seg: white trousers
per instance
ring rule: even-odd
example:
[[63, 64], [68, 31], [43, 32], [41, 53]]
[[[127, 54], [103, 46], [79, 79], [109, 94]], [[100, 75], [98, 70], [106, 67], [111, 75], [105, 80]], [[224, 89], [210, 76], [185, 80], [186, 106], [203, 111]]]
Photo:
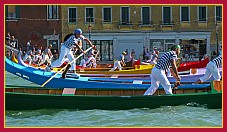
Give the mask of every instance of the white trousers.
[[[74, 57], [72, 52], [71, 49], [68, 48], [63, 45], [61, 47], [60, 55], [58, 59], [54, 61], [51, 65], [51, 68], [58, 67], [59, 67], [63, 64], [65, 60], [65, 56], [67, 56], [67, 58], [68, 58], [70, 62], [74, 60]], [[75, 60], [71, 65], [70, 70], [75, 70]]]
[[31, 55], [25, 54], [24, 59], [23, 57], [23, 61], [28, 61], [29, 65], [31, 65], [32, 59]]
[[51, 60], [48, 55], [43, 55], [43, 58], [41, 63], [40, 64], [40, 65], [45, 63], [47, 60], [47, 63], [51, 64]]
[[205, 75], [199, 78], [201, 81], [202, 82], [204, 82], [208, 80], [208, 78], [209, 80], [212, 75], [216, 81], [220, 81], [221, 77], [221, 76], [217, 67], [212, 61], [211, 61], [207, 64], [206, 69]]
[[145, 95], [153, 95], [155, 93], [159, 86], [160, 83], [164, 89], [167, 95], [168, 94], [172, 94], [172, 90], [171, 85], [166, 75], [164, 70], [156, 68], [155, 66], [152, 70], [152, 72], [150, 76], [151, 81], [151, 85], [150, 86], [146, 91], [144, 94]]
[[114, 63], [114, 67], [109, 71], [113, 71], [118, 68], [121, 72], [122, 68], [122, 65], [121, 67], [120, 61], [116, 60]]

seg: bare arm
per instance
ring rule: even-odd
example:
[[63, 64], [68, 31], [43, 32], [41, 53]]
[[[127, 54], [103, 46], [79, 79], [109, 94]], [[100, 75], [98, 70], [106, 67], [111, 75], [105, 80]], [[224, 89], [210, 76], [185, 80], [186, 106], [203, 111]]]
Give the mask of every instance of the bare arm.
[[95, 47], [89, 39], [85, 38], [84, 39], [85, 41], [90, 44], [90, 46], [94, 48]]
[[84, 52], [78, 44], [75, 44], [75, 45], [80, 51], [84, 53]]
[[122, 66], [125, 66], [126, 65], [122, 60], [121, 62]]
[[172, 66], [172, 71], [174, 75], [175, 73], [175, 76], [173, 75], [176, 79], [178, 81], [182, 80], [181, 79], [179, 75], [178, 76], [178, 71], [176, 66], [176, 62], [175, 59], [173, 59], [170, 61]]

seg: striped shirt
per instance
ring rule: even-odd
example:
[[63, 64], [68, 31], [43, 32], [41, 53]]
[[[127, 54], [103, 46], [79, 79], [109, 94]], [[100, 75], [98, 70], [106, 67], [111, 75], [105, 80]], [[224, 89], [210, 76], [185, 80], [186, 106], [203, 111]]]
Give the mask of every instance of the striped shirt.
[[64, 43], [65, 46], [70, 49], [73, 47], [74, 47], [75, 44], [79, 44], [77, 43], [81, 41], [80, 40], [85, 38], [85, 37], [81, 35], [81, 37], [80, 38], [76, 38], [75, 35], [71, 35]]
[[173, 51], [168, 51], [170, 52], [166, 52], [158, 61], [155, 67], [159, 69], [161, 69], [167, 71], [168, 71], [169, 67], [170, 69], [171, 64], [170, 60], [176, 59], [175, 60], [177, 59], [177, 54]]
[[124, 61], [124, 55], [119, 55], [121, 56], [118, 56], [116, 60], [120, 61]]
[[51, 50], [47, 47], [43, 52], [44, 55], [48, 55], [50, 52], [51, 54]]
[[218, 69], [222, 64], [222, 56], [220, 54], [219, 56], [213, 59], [212, 61], [217, 67]]

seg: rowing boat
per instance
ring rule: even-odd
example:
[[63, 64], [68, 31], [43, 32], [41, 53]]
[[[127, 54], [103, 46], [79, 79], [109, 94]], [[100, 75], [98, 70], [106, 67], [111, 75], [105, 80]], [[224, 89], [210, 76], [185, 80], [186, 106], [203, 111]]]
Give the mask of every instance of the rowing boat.
[[[113, 71], [114, 72], [107, 71], [111, 68], [81, 68], [77, 69], [77, 73], [84, 77], [108, 77], [112, 78], [125, 77], [129, 78], [136, 77], [147, 77], [149, 78], [151, 70], [154, 66], [155, 65], [135, 65], [135, 69], [129, 68], [131, 70]], [[23, 62], [21, 58], [21, 56], [19, 53], [18, 57], [18, 61], [16, 60], [15, 62], [15, 57], [12, 57], [12, 61], [14, 62], [22, 65], [28, 67], [28, 65]], [[205, 72], [204, 68], [197, 69], [197, 71], [200, 74], [204, 74]], [[188, 74], [191, 72], [189, 71], [182, 71], [178, 73], [181, 75], [184, 74]], [[54, 71], [56, 72], [60, 70], [62, 68], [54, 68], [53, 72]], [[33, 67], [44, 70], [44, 67], [40, 67], [42, 68], [35, 66], [31, 66]]]
[[155, 108], [163, 106], [175, 106], [179, 105], [200, 106], [204, 106], [208, 108], [212, 108], [216, 109], [218, 108], [222, 108], [222, 91], [217, 89], [217, 84], [220, 88], [221, 82], [217, 82], [211, 85], [213, 87], [194, 88], [182, 89], [180, 88], [176, 90], [176, 94], [170, 95], [165, 95], [164, 89], [158, 89], [154, 96], [143, 96], [143, 94], [146, 89], [142, 88], [130, 88], [124, 89], [118, 88], [114, 89], [110, 88], [92, 88], [88, 89], [78, 88], [73, 88], [55, 89], [35, 87], [21, 86], [5, 86], [5, 106], [6, 110], [20, 110], [43, 109], [76, 109], [83, 110], [94, 109], [117, 110], [121, 110], [137, 108]]
[[[62, 74], [63, 73], [60, 73], [57, 75], [45, 85], [46, 87], [53, 88], [70, 88], [74, 87], [79, 88], [127, 88], [148, 88], [150, 85], [150, 80], [148, 77], [147, 79], [141, 78], [127, 78], [123, 79], [117, 78], [102, 78], [84, 77], [80, 77], [78, 78], [70, 76], [72, 75], [67, 75], [67, 78], [61, 78]], [[47, 72], [31, 67], [27, 67], [13, 62], [6, 58], [5, 57], [5, 62], [6, 70], [11, 73], [24, 79], [40, 85], [44, 84], [44, 83], [56, 73], [53, 72]], [[196, 79], [202, 75], [196, 75], [194, 76], [190, 76], [182, 77], [182, 82], [191, 83], [192, 79], [194, 79], [193, 83]], [[179, 87], [186, 88], [190, 87], [188, 88], [197, 87], [194, 85], [190, 84], [186, 84]], [[176, 81], [175, 80], [172, 76], [169, 79], [171, 83]]]
[[[149, 65], [137, 65], [133, 67], [123, 67], [123, 70], [119, 71], [119, 70], [114, 71], [110, 71], [111, 68], [108, 67], [104, 68], [86, 68], [78, 67], [77, 65], [76, 71], [77, 69], [77, 73], [84, 74], [150, 74], [151, 70], [155, 65], [153, 64]], [[17, 60], [13, 54], [12, 59], [13, 62], [19, 62], [17, 63], [27, 67], [30, 66], [24, 62], [21, 57], [20, 53], [18, 54], [18, 58]], [[34, 67], [39, 69], [43, 69], [44, 71], [45, 67], [46, 66], [42, 66], [32, 65], [29, 67]], [[53, 68], [53, 71], [57, 71], [62, 70], [60, 69], [66, 65], [65, 63], [64, 65], [61, 65], [63, 66], [57, 68]]]

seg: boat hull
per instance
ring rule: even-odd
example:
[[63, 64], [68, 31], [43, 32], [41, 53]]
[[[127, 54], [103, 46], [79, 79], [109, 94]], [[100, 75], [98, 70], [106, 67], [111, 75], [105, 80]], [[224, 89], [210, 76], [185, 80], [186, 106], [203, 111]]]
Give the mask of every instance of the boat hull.
[[194, 106], [198, 106], [204, 105], [208, 108], [212, 108], [216, 109], [218, 108], [222, 108], [222, 93], [211, 94], [207, 93], [188, 94], [184, 94], [153, 96], [89, 96], [79, 95], [71, 96], [53, 95], [37, 94], [39, 95], [31, 94], [16, 93], [10, 92], [5, 92], [5, 106], [6, 110], [16, 110], [39, 109], [73, 109], [78, 110], [76, 109], [83, 110], [93, 109], [116, 110], [123, 110], [137, 108], [157, 108], [163, 106], [174, 106], [181, 105], [194, 104]]

